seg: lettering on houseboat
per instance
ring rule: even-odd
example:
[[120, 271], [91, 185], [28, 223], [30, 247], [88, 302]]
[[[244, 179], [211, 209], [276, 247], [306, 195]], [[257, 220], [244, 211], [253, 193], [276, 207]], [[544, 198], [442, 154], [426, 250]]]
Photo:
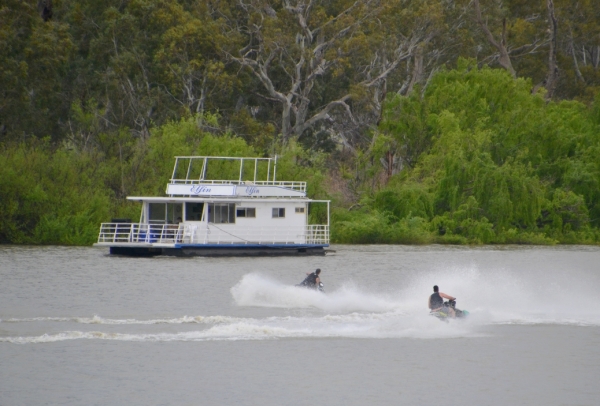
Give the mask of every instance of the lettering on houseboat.
[[194, 194], [207, 194], [211, 192], [211, 188], [206, 186], [200, 185], [195, 185], [191, 187], [190, 191]]
[[246, 194], [250, 196], [254, 195], [255, 194], [259, 194], [260, 192], [258, 188], [254, 186], [250, 186], [246, 187]]

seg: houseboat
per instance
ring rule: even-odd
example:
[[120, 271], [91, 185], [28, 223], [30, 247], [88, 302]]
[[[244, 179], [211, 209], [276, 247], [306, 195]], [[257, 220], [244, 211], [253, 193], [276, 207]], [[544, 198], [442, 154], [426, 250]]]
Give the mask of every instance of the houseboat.
[[[235, 256], [324, 255], [329, 244], [330, 200], [312, 200], [306, 197], [306, 182], [277, 180], [277, 158], [257, 158], [190, 156], [177, 156], [171, 178], [167, 185], [165, 197], [130, 197], [126, 199], [142, 203], [139, 222], [135, 223], [125, 219], [115, 219], [111, 222], [101, 224], [98, 240], [94, 247], [109, 247], [110, 254], [136, 256], [168, 255], [177, 256]], [[315, 217], [325, 224], [310, 224], [309, 218]]]

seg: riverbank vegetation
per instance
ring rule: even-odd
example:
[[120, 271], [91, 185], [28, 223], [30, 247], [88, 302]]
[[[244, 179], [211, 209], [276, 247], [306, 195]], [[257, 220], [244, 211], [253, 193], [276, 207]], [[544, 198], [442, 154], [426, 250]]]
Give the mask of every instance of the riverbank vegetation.
[[531, 94], [532, 84], [529, 80], [514, 79], [505, 72], [486, 68], [480, 69], [462, 60], [456, 70], [438, 73], [432, 80], [424, 95], [396, 96], [389, 100], [384, 111], [384, 117], [375, 135], [373, 153], [375, 159], [397, 153], [408, 166], [390, 178], [387, 184], [370, 194], [365, 194], [356, 210], [337, 210], [335, 226], [337, 238], [349, 242], [529, 243], [534, 244], [563, 243], [598, 243], [600, 219], [600, 104], [596, 102], [589, 108], [579, 102], [567, 101], [546, 103], [542, 95]]
[[[116, 217], [138, 219], [139, 206], [124, 199], [129, 195], [163, 195], [175, 155], [278, 156], [278, 179], [307, 180], [311, 198], [332, 199], [332, 241], [340, 243], [547, 244], [600, 244], [600, 15], [591, 2], [508, 2], [499, 8], [496, 2], [385, 1], [313, 2], [311, 7], [302, 7], [303, 2], [134, 0], [123, 2], [9, 2], [0, 7], [0, 194], [0, 243], [89, 245], [96, 240], [99, 224]], [[322, 221], [321, 211], [310, 215]]]

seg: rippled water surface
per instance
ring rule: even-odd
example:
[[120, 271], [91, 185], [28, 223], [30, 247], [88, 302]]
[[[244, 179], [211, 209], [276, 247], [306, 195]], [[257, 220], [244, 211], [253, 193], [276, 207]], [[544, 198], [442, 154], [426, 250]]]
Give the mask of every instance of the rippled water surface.
[[[486, 247], [482, 248], [378, 246], [333, 246], [337, 253], [323, 257], [285, 258], [128, 258], [108, 256], [105, 250], [86, 248], [0, 246], [0, 405], [151, 405], [166, 404], [189, 405], [366, 405], [431, 404], [460, 405], [597, 405], [599, 397], [600, 355], [600, 249], [596, 247]], [[470, 318], [444, 323], [428, 315], [427, 300], [434, 283], [443, 291], [458, 298], [457, 306], [470, 311]], [[321, 267], [326, 294], [294, 287], [308, 272]]]

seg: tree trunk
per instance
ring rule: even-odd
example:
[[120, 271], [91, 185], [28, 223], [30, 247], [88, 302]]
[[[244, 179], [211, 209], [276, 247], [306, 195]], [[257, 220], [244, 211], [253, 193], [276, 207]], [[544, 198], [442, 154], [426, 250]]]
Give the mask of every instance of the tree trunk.
[[585, 84], [585, 80], [580, 70], [577, 58], [577, 54], [575, 48], [575, 47], [572, 30], [570, 28], [570, 37], [569, 39], [570, 43], [569, 45], [571, 49], [571, 52], [573, 60], [575, 73], [579, 81], [580, 81]]
[[407, 96], [411, 94], [415, 84], [422, 81], [423, 71], [423, 50], [422, 45], [416, 48], [414, 59], [414, 64], [412, 72], [412, 76], [406, 92]]
[[555, 13], [553, 0], [547, 0], [548, 15], [550, 39], [550, 46], [548, 64], [548, 74], [546, 80], [546, 87], [547, 91], [546, 98], [548, 100], [552, 99], [554, 93], [557, 86], [557, 84], [559, 73], [557, 61], [557, 37], [558, 25]]
[[506, 19], [503, 20], [503, 26], [502, 37], [499, 43], [496, 39], [495, 39], [486, 22], [483, 21], [479, 0], [474, 0], [473, 2], [476, 14], [476, 21], [481, 28], [490, 44], [495, 48], [496, 48], [499, 54], [498, 61], [501, 66], [511, 73], [512, 76], [516, 78], [516, 72], [513, 68], [508, 50], [506, 44]]

